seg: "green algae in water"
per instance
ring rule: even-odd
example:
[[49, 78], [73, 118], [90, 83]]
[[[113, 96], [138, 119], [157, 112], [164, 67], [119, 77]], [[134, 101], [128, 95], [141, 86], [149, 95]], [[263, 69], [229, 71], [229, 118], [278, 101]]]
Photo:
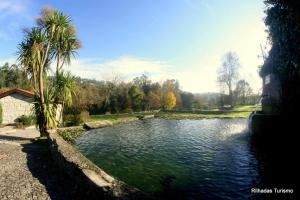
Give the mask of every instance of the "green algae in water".
[[230, 198], [241, 199], [251, 197], [250, 190], [258, 176], [256, 161], [255, 157], [251, 151], [249, 146], [248, 136], [244, 131], [246, 127], [246, 120], [242, 119], [215, 119], [193, 120], [172, 120], [150, 119], [96, 130], [92, 130], [77, 139], [76, 144], [80, 151], [105, 171], [118, 179], [123, 181], [146, 192], [158, 195], [167, 193], [176, 196], [178, 192], [184, 198], [217, 198], [227, 196]]

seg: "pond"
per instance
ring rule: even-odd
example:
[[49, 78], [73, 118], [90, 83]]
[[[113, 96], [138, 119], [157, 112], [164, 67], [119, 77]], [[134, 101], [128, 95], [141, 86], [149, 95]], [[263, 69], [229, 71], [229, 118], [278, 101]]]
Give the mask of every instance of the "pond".
[[249, 142], [250, 137], [246, 130], [247, 124], [247, 119], [212, 119], [190, 120], [175, 120], [150, 119], [139, 121], [101, 129], [91, 130], [76, 140], [76, 145], [82, 153], [109, 174], [126, 183], [148, 193], [161, 197], [181, 199], [214, 199], [218, 198], [227, 199], [248, 199], [251, 195], [251, 189], [258, 180], [257, 162], [254, 154], [251, 150]]

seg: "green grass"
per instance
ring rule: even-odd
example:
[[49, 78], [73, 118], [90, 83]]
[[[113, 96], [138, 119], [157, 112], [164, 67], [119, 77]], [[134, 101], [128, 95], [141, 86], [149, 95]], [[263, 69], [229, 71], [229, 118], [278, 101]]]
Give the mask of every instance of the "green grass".
[[103, 120], [112, 120], [112, 121], [121, 119], [126, 118], [136, 117], [139, 118], [140, 116], [147, 115], [151, 115], [156, 114], [153, 112], [149, 112], [145, 113], [129, 113], [113, 114], [97, 115], [91, 115], [89, 120], [86, 122], [93, 122]]
[[247, 112], [232, 112], [224, 114], [202, 114], [184, 113], [158, 113], [156, 116], [156, 117], [164, 119], [202, 119], [207, 118], [205, 119], [220, 118], [248, 118], [251, 112]]
[[236, 111], [247, 111], [251, 112], [257, 110], [261, 110], [261, 106], [259, 105], [260, 106], [252, 105], [247, 105], [243, 106], [236, 106], [231, 110]]
[[88, 122], [92, 122], [102, 120], [115, 120], [123, 118], [131, 117], [135, 117], [138, 115], [129, 113], [125, 113], [123, 114], [117, 114], [101, 115], [91, 115], [89, 120], [88, 121]]
[[[230, 112], [222, 114], [204, 114], [184, 113], [174, 113], [160, 112], [155, 114], [156, 119], [157, 118], [168, 119], [189, 119], [216, 118], [248, 118], [252, 111], [255, 110], [255, 106], [241, 106], [233, 109], [233, 112]], [[108, 120], [114, 123], [114, 122], [119, 120], [120, 119], [125, 119], [129, 117], [136, 117], [139, 115], [135, 114], [113, 114], [109, 115], [92, 115], [89, 121], [90, 122], [94, 122], [104, 120]], [[240, 112], [235, 112], [235, 111], [239, 111]]]

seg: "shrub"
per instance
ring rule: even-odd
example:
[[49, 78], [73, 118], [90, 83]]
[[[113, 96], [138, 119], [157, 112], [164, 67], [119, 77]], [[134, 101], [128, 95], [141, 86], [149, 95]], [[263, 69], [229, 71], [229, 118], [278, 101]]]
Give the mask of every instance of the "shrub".
[[23, 115], [18, 118], [17, 119], [17, 127], [25, 127], [35, 124], [35, 117], [31, 115], [29, 116]]
[[81, 124], [89, 120], [90, 118], [89, 112], [87, 111], [82, 111], [79, 113], [73, 114], [69, 114], [64, 116], [65, 125], [68, 126], [76, 126]]
[[89, 112], [87, 111], [81, 111], [81, 113], [79, 115], [79, 122], [82, 123], [83, 123], [89, 120], [90, 118]]
[[63, 130], [58, 130], [58, 134], [66, 141], [70, 143], [73, 143], [77, 137], [78, 137], [83, 133], [83, 129], [78, 128], [70, 129], [71, 128]]
[[123, 110], [122, 113], [133, 113], [133, 112], [132, 108], [127, 108]]

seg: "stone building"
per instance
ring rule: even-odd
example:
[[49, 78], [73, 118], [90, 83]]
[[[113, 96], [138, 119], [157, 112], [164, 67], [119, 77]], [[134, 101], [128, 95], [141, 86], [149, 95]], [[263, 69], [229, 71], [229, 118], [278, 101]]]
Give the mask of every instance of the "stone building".
[[[32, 92], [25, 90], [15, 88], [2, 93], [0, 93], [0, 104], [2, 108], [2, 116], [3, 120], [2, 123], [5, 124], [14, 124], [19, 117], [23, 115], [29, 116], [34, 114], [33, 106], [34, 99], [34, 95]], [[61, 122], [61, 106], [59, 103], [56, 115], [56, 120], [60, 122]]]
[[262, 109], [265, 114], [277, 114], [278, 112], [281, 101], [281, 86], [279, 78], [274, 74], [272, 73], [270, 73], [263, 77], [263, 83], [262, 104]]
[[3, 120], [2, 123], [5, 124], [11, 124], [16, 123], [17, 118], [23, 115], [29, 116], [28, 115], [33, 115], [33, 103], [34, 99], [33, 98], [34, 94], [32, 92], [20, 89], [13, 89], [7, 91], [0, 94], [0, 102], [2, 109], [2, 116]]

